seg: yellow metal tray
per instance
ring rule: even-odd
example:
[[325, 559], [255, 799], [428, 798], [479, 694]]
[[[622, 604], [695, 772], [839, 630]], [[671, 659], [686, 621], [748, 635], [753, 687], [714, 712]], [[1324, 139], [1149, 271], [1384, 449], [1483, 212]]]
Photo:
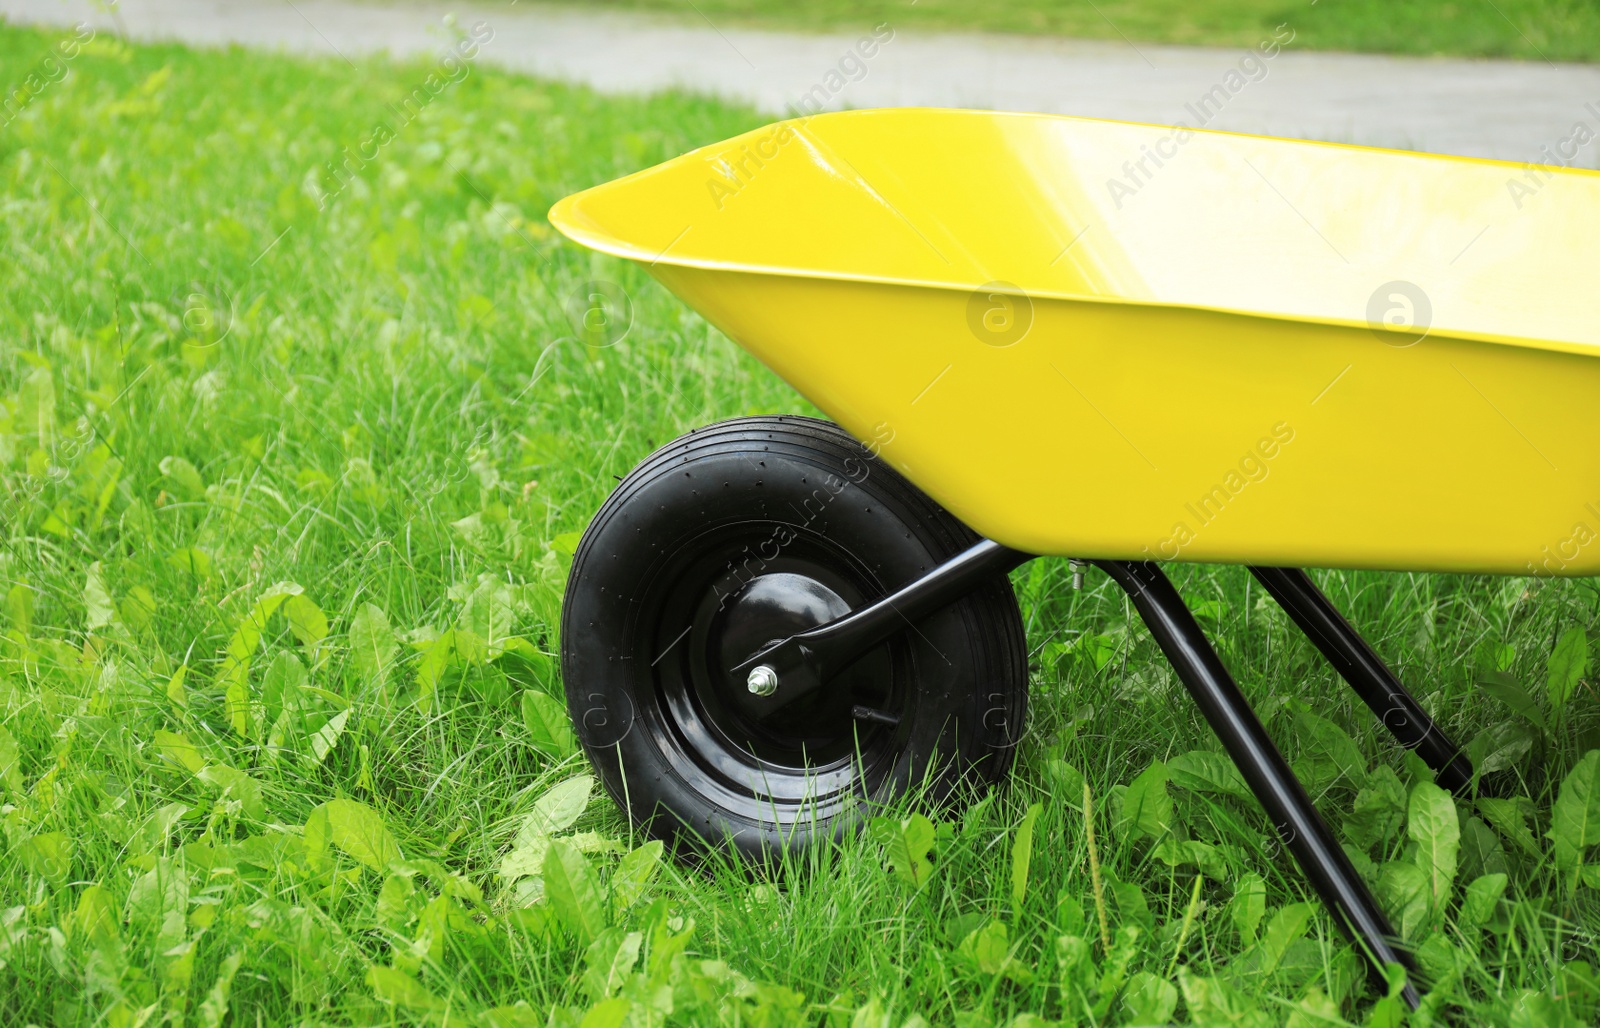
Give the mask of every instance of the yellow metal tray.
[[1051, 555], [1523, 574], [1600, 575], [1600, 173], [1075, 118], [926, 109], [835, 113], [778, 123], [560, 200], [549, 220], [577, 243], [633, 260], [974, 529], [1013, 548]]

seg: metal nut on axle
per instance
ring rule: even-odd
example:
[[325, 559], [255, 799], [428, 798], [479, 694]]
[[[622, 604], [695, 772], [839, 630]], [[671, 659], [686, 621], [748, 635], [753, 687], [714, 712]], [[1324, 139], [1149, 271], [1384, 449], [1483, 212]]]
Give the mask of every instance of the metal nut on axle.
[[772, 667], [765, 665], [759, 665], [750, 671], [747, 680], [747, 687], [750, 693], [764, 697], [772, 695], [777, 690], [779, 682], [779, 675]]

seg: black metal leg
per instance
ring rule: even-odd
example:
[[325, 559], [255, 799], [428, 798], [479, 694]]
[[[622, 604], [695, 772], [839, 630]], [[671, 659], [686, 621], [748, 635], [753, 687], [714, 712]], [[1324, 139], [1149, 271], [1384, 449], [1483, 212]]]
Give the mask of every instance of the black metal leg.
[[1473, 767], [1461, 749], [1443, 732], [1381, 659], [1301, 568], [1251, 567], [1251, 572], [1295, 622], [1403, 747], [1414, 751], [1435, 771], [1437, 784], [1465, 798], [1472, 793]]
[[[1179, 595], [1160, 568], [1149, 562], [1096, 561], [1129, 595], [1145, 623], [1271, 819], [1284, 842], [1347, 934], [1364, 950], [1376, 979], [1383, 982], [1383, 967], [1391, 962], [1414, 968], [1408, 954], [1397, 946], [1395, 933], [1383, 913], [1213, 649]], [[1416, 989], [1408, 983], [1403, 996], [1413, 1008], [1421, 1001]]]

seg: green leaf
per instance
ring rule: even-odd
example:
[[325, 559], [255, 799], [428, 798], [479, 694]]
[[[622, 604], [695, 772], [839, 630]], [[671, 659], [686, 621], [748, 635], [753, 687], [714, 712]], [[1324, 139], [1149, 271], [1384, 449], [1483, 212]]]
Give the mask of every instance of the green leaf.
[[1588, 655], [1587, 637], [1582, 626], [1576, 626], [1563, 633], [1548, 661], [1548, 673], [1547, 694], [1551, 709], [1558, 712], [1562, 710], [1581, 679], [1586, 667]]
[[237, 735], [244, 737], [249, 734], [250, 724], [250, 698], [248, 686], [247, 671], [241, 667], [224, 679], [226, 683], [224, 694], [226, 715], [231, 726]]
[[1197, 867], [1208, 877], [1217, 882], [1227, 881], [1230, 875], [1222, 854], [1217, 848], [1200, 840], [1183, 839], [1167, 835], [1151, 853], [1171, 867], [1190, 865]]
[[231, 799], [241, 803], [241, 811], [245, 817], [259, 821], [265, 817], [264, 803], [260, 783], [244, 772], [222, 764], [210, 764], [195, 774], [198, 779], [218, 789], [224, 799]]
[[1294, 766], [1304, 780], [1307, 790], [1314, 796], [1334, 785], [1342, 778], [1359, 787], [1366, 779], [1366, 761], [1358, 746], [1342, 728], [1327, 719], [1306, 711], [1295, 714], [1294, 724], [1301, 753]]
[[154, 852], [158, 853], [164, 850], [175, 826], [192, 810], [188, 804], [174, 802], [164, 805], [153, 813], [144, 823], [129, 843], [130, 852], [137, 854]]
[[1285, 1021], [1284, 1028], [1332, 1028], [1350, 1023], [1344, 1020], [1340, 1004], [1321, 990], [1312, 985], [1298, 1002]]
[[1416, 862], [1427, 877], [1428, 887], [1434, 910], [1440, 910], [1448, 898], [1457, 868], [1460, 837], [1458, 818], [1453, 799], [1447, 791], [1432, 782], [1420, 782], [1413, 789], [1408, 806], [1407, 833], [1418, 846]]
[[446, 1004], [415, 979], [396, 968], [374, 964], [368, 969], [367, 982], [375, 997], [380, 1001], [416, 1011], [439, 1013], [447, 1009]]
[[[344, 730], [350, 714], [350, 710], [343, 710], [329, 718], [311, 733], [310, 741], [312, 752], [310, 758], [312, 766], [320, 765], [335, 746]], [[316, 715], [320, 721], [322, 715]]]
[[1105, 668], [1117, 655], [1124, 640], [1121, 634], [1082, 635], [1065, 646], [1061, 652], [1072, 655], [1092, 673], [1096, 673]]
[[504, 651], [506, 641], [512, 634], [515, 619], [513, 596], [510, 584], [498, 576], [483, 575], [467, 598], [457, 627], [459, 632], [468, 634], [483, 642], [486, 651], [484, 659], [495, 659]]
[[575, 751], [577, 743], [565, 706], [537, 689], [528, 689], [523, 692], [521, 703], [523, 718], [530, 735], [532, 744], [538, 750], [555, 759], [562, 759]]
[[1124, 923], [1119, 930], [1134, 928], [1148, 930], [1154, 927], [1154, 918], [1149, 908], [1148, 900], [1137, 882], [1121, 882], [1107, 867], [1102, 873], [1106, 889], [1113, 898], [1118, 917]]
[[586, 950], [584, 956], [585, 970], [582, 976], [582, 984], [592, 1002], [599, 1002], [612, 996], [626, 981], [638, 960], [643, 940], [642, 932], [634, 931], [624, 933], [620, 927], [612, 927], [604, 930]]
[[196, 548], [181, 548], [173, 552], [166, 560], [169, 565], [179, 570], [200, 579], [209, 579], [212, 573], [212, 559], [206, 551]]
[[349, 630], [349, 642], [355, 667], [365, 682], [376, 684], [381, 687], [386, 684], [389, 670], [400, 648], [387, 617], [382, 609], [371, 603], [363, 603], [352, 619]]
[[1135, 779], [1121, 796], [1121, 805], [1117, 821], [1118, 830], [1128, 839], [1135, 840], [1143, 837], [1160, 838], [1170, 830], [1173, 817], [1172, 801], [1167, 790], [1167, 767], [1160, 762], [1155, 762]]
[[1248, 945], [1254, 943], [1261, 922], [1265, 916], [1266, 906], [1266, 889], [1264, 878], [1253, 872], [1243, 876], [1235, 887], [1230, 906], [1231, 916], [1244, 944]]
[[4, 785], [15, 795], [20, 797], [23, 791], [23, 779], [21, 773], [19, 748], [13, 734], [0, 724], [0, 784]]
[[449, 629], [426, 644], [421, 660], [417, 667], [417, 682], [418, 690], [415, 702], [418, 708], [427, 711], [432, 709], [433, 699], [439, 683], [446, 669], [463, 666], [468, 662], [458, 648], [456, 629]]
[[1123, 993], [1123, 998], [1128, 1024], [1145, 1025], [1162, 1025], [1170, 1023], [1177, 1006], [1178, 990], [1171, 983], [1148, 971], [1141, 971], [1130, 977]]
[[1486, 874], [1497, 872], [1508, 872], [1510, 868], [1504, 848], [1498, 835], [1478, 816], [1468, 816], [1461, 822], [1461, 858], [1457, 876], [1474, 878]]
[[1584, 1022], [1577, 1019], [1568, 1011], [1566, 1003], [1544, 991], [1523, 990], [1510, 1004], [1510, 1015], [1506, 1022], [1509, 1028], [1584, 1028]]
[[187, 689], [185, 685], [188, 669], [187, 665], [180, 665], [168, 680], [165, 689], [165, 693], [169, 700], [179, 707], [187, 708], [189, 702]]
[[95, 561], [90, 566], [87, 573], [83, 595], [87, 610], [87, 629], [91, 632], [117, 623], [117, 610], [103, 579], [100, 561]]
[[309, 681], [305, 667], [292, 652], [280, 652], [272, 659], [262, 677], [261, 698], [268, 719], [275, 719], [285, 707], [292, 708], [298, 705], [299, 694]]
[[1477, 685], [1482, 692], [1504, 704], [1514, 712], [1543, 730], [1547, 728], [1545, 716], [1536, 699], [1508, 673], [1503, 671], [1486, 672], [1478, 678]]
[[168, 479], [168, 485], [172, 494], [184, 500], [193, 501], [203, 499], [205, 495], [205, 484], [200, 474], [193, 464], [184, 458], [176, 456], [168, 456], [161, 459], [158, 465], [161, 474]]
[[329, 626], [325, 615], [317, 604], [302, 593], [290, 596], [284, 601], [283, 608], [291, 632], [307, 651], [315, 667], [317, 665], [321, 642], [328, 636]]
[[1467, 748], [1473, 767], [1482, 775], [1512, 767], [1530, 752], [1534, 744], [1535, 739], [1528, 725], [1519, 721], [1503, 721], [1489, 726], [1472, 739]]
[[118, 612], [122, 621], [137, 630], [142, 631], [148, 629], [156, 611], [157, 605], [154, 593], [144, 586], [136, 585], [129, 589], [128, 593], [118, 606]]
[[[89, 886], [82, 891], [70, 922], [70, 933], [98, 944], [111, 941], [117, 937], [120, 917], [116, 903], [109, 889], [97, 884]], [[5, 954], [7, 932], [3, 917], [0, 917], [0, 958]]]
[[1401, 860], [1388, 862], [1381, 868], [1375, 890], [1385, 910], [1398, 919], [1402, 937], [1412, 939], [1419, 928], [1426, 920], [1429, 909], [1429, 876], [1417, 864]]
[[543, 866], [546, 895], [558, 917], [578, 938], [581, 944], [588, 947], [607, 926], [607, 911], [595, 873], [579, 850], [562, 839], [551, 840]]
[[659, 867], [664, 847], [660, 840], [653, 840], [623, 855], [610, 879], [611, 904], [614, 917], [618, 919], [642, 897], [651, 879]]
[[540, 874], [550, 839], [555, 833], [568, 829], [580, 817], [586, 807], [596, 781], [591, 775], [578, 775], [558, 783], [536, 801], [532, 811], [523, 819], [511, 849], [502, 860], [496, 874], [510, 884], [523, 876]]
[[564, 567], [569, 566], [581, 542], [583, 532], [579, 531], [573, 531], [556, 535], [550, 541], [550, 548]]
[[1477, 806], [1484, 819], [1504, 837], [1517, 845], [1522, 851], [1531, 856], [1539, 857], [1541, 848], [1527, 824], [1527, 812], [1519, 800], [1481, 797], [1477, 800]]
[[1057, 801], [1066, 807], [1082, 813], [1083, 776], [1074, 766], [1060, 759], [1051, 759], [1046, 762], [1045, 773], [1053, 788], [1053, 794]]
[[1367, 784], [1359, 790], [1350, 815], [1345, 818], [1342, 826], [1345, 837], [1365, 851], [1385, 843], [1398, 833], [1404, 820], [1407, 798], [1404, 786], [1397, 774], [1388, 765], [1378, 765], [1367, 778]]
[[1194, 792], [1225, 795], [1249, 801], [1253, 798], [1251, 792], [1231, 760], [1223, 754], [1210, 751], [1195, 750], [1179, 755], [1171, 760], [1167, 766], [1171, 783]]
[[189, 900], [189, 879], [184, 867], [177, 861], [163, 858], [157, 860], [152, 869], [135, 879], [128, 895], [127, 904], [129, 925], [154, 932], [163, 928], [163, 923], [169, 913], [182, 917], [186, 914]]
[[1487, 673], [1504, 672], [1509, 669], [1514, 661], [1516, 652], [1514, 647], [1507, 643], [1485, 639], [1474, 649], [1473, 660], [1477, 667]]
[[1012, 906], [1020, 919], [1020, 910], [1027, 891], [1034, 827], [1042, 808], [1042, 804], [1036, 803], [1028, 808], [1017, 831], [1012, 847], [1011, 892]]
[[235, 733], [242, 737], [249, 733], [250, 719], [248, 681], [250, 662], [258, 647], [267, 622], [288, 597], [300, 594], [303, 588], [293, 583], [278, 583], [268, 588], [258, 599], [254, 607], [243, 619], [228, 643], [218, 678], [224, 683], [227, 715]]
[[1269, 1028], [1278, 1022], [1260, 1009], [1259, 1002], [1252, 996], [1248, 998], [1220, 976], [1208, 978], [1191, 973], [1187, 967], [1179, 967], [1178, 976], [1189, 1019], [1200, 1025], [1226, 1025], [1232, 1028]]
[[34, 592], [26, 583], [18, 583], [8, 588], [5, 604], [7, 617], [12, 627], [21, 637], [26, 638], [30, 635], [34, 605]]
[[329, 842], [351, 858], [375, 870], [383, 870], [393, 861], [401, 859], [401, 851], [378, 813], [366, 805], [351, 799], [335, 799], [314, 808], [305, 826], [305, 839], [308, 849], [323, 850]]
[[1292, 903], [1280, 908], [1269, 921], [1262, 938], [1262, 971], [1268, 973], [1276, 970], [1291, 945], [1304, 936], [1313, 911], [1310, 903]]
[[153, 735], [153, 740], [162, 755], [192, 774], [198, 773], [205, 764], [205, 758], [194, 745], [184, 735], [163, 730], [156, 730]]
[[1460, 911], [1457, 918], [1457, 926], [1465, 937], [1469, 940], [1488, 923], [1506, 890], [1509, 878], [1503, 873], [1494, 873], [1481, 876], [1469, 884], [1464, 891]]
[[69, 880], [75, 846], [70, 837], [63, 832], [55, 831], [32, 836], [21, 842], [15, 849], [26, 867], [44, 878], [56, 889], [62, 889]]
[[219, 1028], [229, 1009], [229, 1001], [232, 982], [244, 959], [244, 952], [234, 951], [223, 961], [213, 985], [200, 1005], [197, 1017], [198, 1024], [203, 1028]]
[[914, 814], [905, 820], [897, 820], [887, 817], [876, 817], [870, 822], [869, 830], [871, 837], [884, 848], [889, 869], [896, 879], [914, 888], [921, 888], [930, 878], [934, 869], [929, 856], [935, 840], [935, 830], [931, 821], [921, 814]]
[[403, 933], [415, 916], [415, 904], [416, 890], [410, 875], [390, 874], [379, 891], [374, 913], [376, 920], [397, 934]]
[[1032, 977], [1031, 969], [1013, 957], [1008, 928], [1003, 921], [989, 920], [980, 927], [969, 932], [957, 947], [956, 956], [971, 969], [985, 975], [1003, 976], [1025, 985]]
[[1565, 871], [1575, 871], [1583, 863], [1587, 848], [1600, 841], [1600, 750], [1590, 750], [1578, 763], [1562, 782], [1552, 813], [1549, 837], [1552, 841], [1556, 866]]

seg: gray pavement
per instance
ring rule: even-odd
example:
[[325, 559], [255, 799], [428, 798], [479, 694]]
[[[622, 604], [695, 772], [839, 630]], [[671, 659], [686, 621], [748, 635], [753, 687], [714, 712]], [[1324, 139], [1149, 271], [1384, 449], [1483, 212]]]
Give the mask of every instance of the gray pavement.
[[[67, 25], [82, 21], [141, 40], [178, 40], [206, 47], [234, 43], [351, 59], [380, 51], [403, 55], [437, 52], [450, 38], [440, 19], [451, 13], [462, 27], [485, 21], [494, 34], [478, 59], [513, 70], [587, 84], [605, 92], [643, 92], [678, 86], [746, 102], [777, 115], [793, 107], [930, 105], [1064, 113], [1222, 129], [1527, 161], [1571, 138], [1580, 122], [1589, 129], [1580, 138], [1600, 135], [1600, 66], [1304, 52], [1265, 33], [1261, 48], [1190, 48], [1143, 44], [883, 30], [876, 46], [860, 46], [858, 35], [780, 33], [606, 11], [543, 7], [526, 2], [453, 4], [421, 0], [122, 0], [105, 14], [87, 0], [0, 0], [0, 14], [11, 21]], [[1598, 145], [1582, 145], [1574, 163], [1596, 168]]]

